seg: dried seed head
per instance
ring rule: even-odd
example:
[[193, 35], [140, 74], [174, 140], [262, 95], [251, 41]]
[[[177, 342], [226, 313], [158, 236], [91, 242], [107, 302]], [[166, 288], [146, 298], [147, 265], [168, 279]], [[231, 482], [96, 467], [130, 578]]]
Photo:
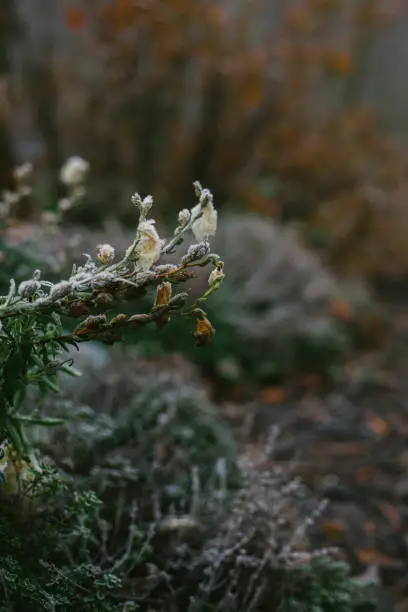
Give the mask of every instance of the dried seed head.
[[108, 244], [99, 244], [96, 248], [97, 259], [101, 264], [106, 265], [110, 264], [113, 260], [115, 255], [115, 248]]
[[78, 156], [72, 156], [66, 160], [61, 169], [60, 174], [60, 178], [63, 183], [69, 187], [76, 187], [84, 182], [86, 178], [90, 168], [89, 163], [82, 158]]

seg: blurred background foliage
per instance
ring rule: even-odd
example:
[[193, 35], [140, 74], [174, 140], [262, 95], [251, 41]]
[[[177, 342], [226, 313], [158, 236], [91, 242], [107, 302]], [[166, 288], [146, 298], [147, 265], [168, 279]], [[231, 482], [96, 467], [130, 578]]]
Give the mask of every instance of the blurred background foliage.
[[[127, 197], [137, 188], [140, 192], [153, 194], [164, 217], [190, 201], [190, 184], [197, 178], [215, 192], [220, 206], [266, 214], [279, 222], [299, 224], [309, 244], [321, 248], [338, 271], [374, 280], [405, 277], [407, 269], [405, 198], [407, 194], [407, 164], [402, 136], [406, 117], [401, 109], [408, 95], [392, 53], [394, 49], [404, 65], [401, 24], [408, 20], [405, 2], [373, 0], [309, 0], [230, 2], [167, 0], [63, 1], [50, 3], [47, 19], [39, 18], [34, 2], [3, 3], [1, 26], [6, 34], [2, 62], [3, 104], [3, 173], [12, 163], [10, 149], [20, 160], [34, 159], [41, 174], [41, 204], [48, 207], [62, 193], [55, 176], [65, 155], [75, 152], [91, 162], [92, 182], [89, 197], [93, 207], [86, 220], [95, 222], [112, 212], [128, 221]], [[385, 76], [394, 70], [392, 81]]]

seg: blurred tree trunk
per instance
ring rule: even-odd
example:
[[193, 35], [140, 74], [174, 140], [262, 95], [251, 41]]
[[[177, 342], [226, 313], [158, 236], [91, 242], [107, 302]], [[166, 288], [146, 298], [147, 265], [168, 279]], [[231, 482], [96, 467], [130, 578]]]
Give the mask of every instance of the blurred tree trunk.
[[44, 148], [46, 169], [49, 177], [49, 194], [50, 202], [55, 202], [62, 194], [59, 182], [59, 172], [61, 161], [61, 155], [58, 125], [58, 97], [52, 63], [53, 59], [53, 45], [49, 40], [44, 40], [38, 57], [26, 56], [24, 77], [27, 95], [31, 105], [36, 128], [42, 141]]
[[15, 0], [1, 0], [0, 9], [0, 191], [4, 189], [11, 189], [13, 185], [14, 156], [10, 126], [11, 106], [9, 95], [10, 86], [11, 58], [12, 46], [18, 34], [18, 26], [17, 17], [15, 9]]

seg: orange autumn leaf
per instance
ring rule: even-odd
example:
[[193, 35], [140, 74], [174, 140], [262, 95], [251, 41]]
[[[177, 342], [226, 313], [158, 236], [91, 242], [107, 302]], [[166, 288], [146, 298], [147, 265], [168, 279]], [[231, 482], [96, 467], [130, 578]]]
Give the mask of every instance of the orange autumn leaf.
[[339, 520], [332, 520], [326, 521], [321, 525], [322, 532], [331, 540], [342, 540], [346, 537], [347, 533], [347, 526]]
[[353, 66], [353, 61], [351, 55], [346, 51], [332, 51], [327, 54], [325, 58], [325, 62], [326, 68], [334, 74], [338, 76], [346, 76], [352, 72]]
[[83, 29], [85, 24], [85, 16], [83, 8], [71, 6], [66, 8], [64, 11], [63, 19], [64, 17], [64, 22], [68, 29], [72, 31], [78, 31]]
[[346, 322], [350, 321], [352, 317], [351, 305], [348, 301], [344, 299], [345, 300], [337, 300], [332, 303], [330, 308], [330, 312], [332, 316]]
[[362, 483], [366, 482], [372, 479], [374, 471], [372, 467], [368, 466], [365, 466], [358, 468], [355, 473], [355, 478], [356, 482], [361, 484]]
[[389, 429], [389, 425], [385, 420], [378, 416], [373, 416], [368, 418], [366, 421], [367, 426], [377, 435], [382, 437], [388, 433]]
[[401, 565], [397, 560], [375, 549], [356, 549], [355, 553], [357, 558], [359, 562], [365, 565], [377, 565], [383, 567], [393, 567]]
[[286, 398], [286, 390], [282, 387], [267, 387], [260, 391], [258, 398], [261, 402], [274, 404], [283, 402]]

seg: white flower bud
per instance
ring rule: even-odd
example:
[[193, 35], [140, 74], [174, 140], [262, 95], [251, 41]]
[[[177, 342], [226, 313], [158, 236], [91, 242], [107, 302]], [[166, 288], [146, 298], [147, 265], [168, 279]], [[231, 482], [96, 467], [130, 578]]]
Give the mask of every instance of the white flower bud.
[[208, 282], [210, 286], [214, 285], [218, 282], [222, 281], [225, 276], [225, 275], [222, 270], [222, 269], [216, 268], [210, 273], [209, 277]]
[[70, 187], [74, 187], [79, 185], [84, 182], [89, 171], [89, 163], [81, 157], [77, 156], [72, 156], [66, 160], [61, 169], [60, 174], [60, 178], [62, 182], [66, 185]]
[[153, 205], [153, 196], [151, 195], [147, 195], [143, 200], [141, 206], [143, 210], [144, 213], [147, 214], [149, 212]]
[[101, 244], [96, 247], [97, 258], [101, 264], [105, 265], [109, 264], [113, 261], [115, 254], [115, 248], [108, 244]]
[[178, 223], [180, 227], [185, 227], [189, 221], [191, 216], [189, 210], [185, 208], [178, 212]]
[[[204, 240], [208, 236], [215, 235], [217, 227], [217, 212], [211, 200], [209, 200], [202, 210], [203, 210], [203, 214], [192, 224], [192, 230], [196, 239], [200, 241]], [[197, 215], [201, 208], [201, 204], [199, 204], [192, 209], [192, 215]]]

